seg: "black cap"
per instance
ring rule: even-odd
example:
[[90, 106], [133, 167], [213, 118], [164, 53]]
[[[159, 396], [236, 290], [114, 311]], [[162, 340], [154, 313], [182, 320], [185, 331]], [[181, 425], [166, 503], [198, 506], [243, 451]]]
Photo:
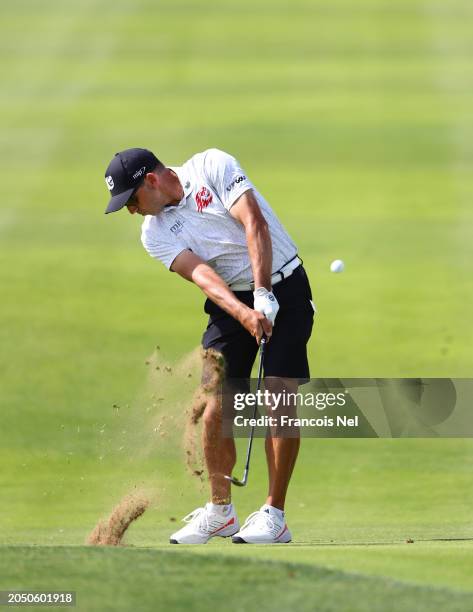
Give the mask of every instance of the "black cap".
[[146, 174], [154, 170], [160, 162], [151, 151], [139, 148], [132, 148], [115, 154], [106, 171], [105, 176], [106, 185], [111, 193], [111, 199], [105, 211], [106, 214], [117, 211], [124, 207], [130, 198], [140, 185]]

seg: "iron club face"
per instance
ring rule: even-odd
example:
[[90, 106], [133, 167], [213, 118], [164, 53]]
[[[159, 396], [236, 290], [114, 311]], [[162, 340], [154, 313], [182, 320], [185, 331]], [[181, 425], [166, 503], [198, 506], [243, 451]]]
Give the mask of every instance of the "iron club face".
[[242, 487], [246, 486], [246, 475], [242, 481], [232, 476], [230, 476], [224, 475], [225, 479], [229, 480], [230, 482], [236, 486]]

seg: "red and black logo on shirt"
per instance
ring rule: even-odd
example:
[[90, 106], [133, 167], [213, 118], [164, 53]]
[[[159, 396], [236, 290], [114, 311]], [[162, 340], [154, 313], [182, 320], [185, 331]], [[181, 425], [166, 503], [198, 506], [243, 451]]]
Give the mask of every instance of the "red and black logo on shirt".
[[197, 193], [195, 197], [197, 204], [197, 210], [202, 213], [204, 208], [208, 207], [212, 201], [213, 197], [211, 193], [207, 187], [202, 187]]

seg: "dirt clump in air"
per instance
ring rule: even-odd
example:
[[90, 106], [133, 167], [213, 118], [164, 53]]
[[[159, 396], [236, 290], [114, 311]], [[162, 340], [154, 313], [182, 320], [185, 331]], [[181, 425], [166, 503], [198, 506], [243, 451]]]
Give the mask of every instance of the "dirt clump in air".
[[142, 493], [133, 493], [125, 496], [113, 510], [108, 519], [99, 521], [99, 522], [87, 538], [86, 544], [97, 546], [115, 546], [122, 545], [122, 541], [125, 534], [131, 523], [139, 518], [145, 512], [149, 505], [149, 499]]

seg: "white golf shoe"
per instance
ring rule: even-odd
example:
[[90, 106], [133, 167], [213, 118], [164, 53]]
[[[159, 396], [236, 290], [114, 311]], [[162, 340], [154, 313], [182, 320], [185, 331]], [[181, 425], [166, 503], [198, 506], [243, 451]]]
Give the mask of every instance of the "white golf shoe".
[[205, 507], [198, 508], [182, 519], [187, 525], [170, 536], [170, 544], [205, 544], [211, 537], [228, 537], [234, 535], [239, 529], [239, 522], [233, 504], [218, 507], [216, 510], [212, 503], [207, 503]]
[[290, 542], [292, 537], [285, 520], [284, 513], [266, 504], [249, 516], [240, 531], [232, 537], [232, 543], [241, 544], [247, 543], [252, 544], [261, 544], [286, 543]]

